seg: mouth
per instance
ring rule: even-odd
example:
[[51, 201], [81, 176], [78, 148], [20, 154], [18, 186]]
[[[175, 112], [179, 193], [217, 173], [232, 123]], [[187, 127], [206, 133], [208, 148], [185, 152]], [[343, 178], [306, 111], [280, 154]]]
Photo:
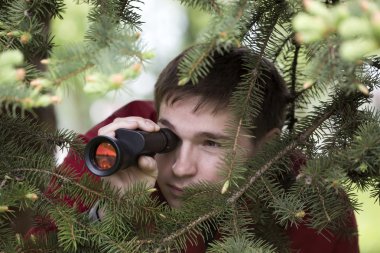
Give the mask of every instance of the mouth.
[[183, 188], [173, 185], [169, 184], [168, 186], [172, 194], [176, 196], [180, 196], [182, 195], [184, 191]]

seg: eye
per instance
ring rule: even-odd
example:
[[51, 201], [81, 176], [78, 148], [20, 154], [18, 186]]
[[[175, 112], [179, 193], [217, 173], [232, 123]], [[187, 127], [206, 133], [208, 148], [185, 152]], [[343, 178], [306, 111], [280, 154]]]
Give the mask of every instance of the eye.
[[211, 147], [221, 147], [221, 144], [215, 141], [211, 140], [205, 140], [203, 144], [204, 146]]

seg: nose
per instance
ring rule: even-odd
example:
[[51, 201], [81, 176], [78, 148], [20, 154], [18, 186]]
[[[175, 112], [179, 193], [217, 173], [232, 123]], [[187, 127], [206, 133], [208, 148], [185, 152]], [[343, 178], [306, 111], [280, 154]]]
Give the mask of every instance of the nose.
[[172, 171], [175, 176], [180, 178], [191, 177], [197, 174], [197, 162], [196, 150], [192, 147], [190, 143], [186, 143], [182, 142], [176, 149], [175, 160], [172, 166]]

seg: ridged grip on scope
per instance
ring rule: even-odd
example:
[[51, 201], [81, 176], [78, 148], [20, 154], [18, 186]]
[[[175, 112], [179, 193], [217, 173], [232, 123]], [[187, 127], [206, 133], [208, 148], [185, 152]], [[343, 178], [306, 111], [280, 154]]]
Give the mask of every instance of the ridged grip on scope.
[[116, 138], [121, 142], [135, 155], [153, 155], [157, 153], [162, 153], [169, 152], [175, 148], [178, 142], [178, 137], [169, 129], [164, 128], [157, 132], [133, 131], [132, 130], [120, 129], [116, 130]]

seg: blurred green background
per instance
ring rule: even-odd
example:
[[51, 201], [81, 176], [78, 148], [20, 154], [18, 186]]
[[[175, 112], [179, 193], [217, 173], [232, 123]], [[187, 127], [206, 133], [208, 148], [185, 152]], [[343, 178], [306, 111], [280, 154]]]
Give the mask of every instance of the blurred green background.
[[[185, 8], [179, 4], [179, 1], [169, 0], [162, 0], [158, 1], [148, 1], [143, 5], [141, 5], [143, 26], [142, 27], [142, 37], [148, 48], [154, 50], [156, 58], [146, 65], [142, 74], [137, 80], [130, 83], [126, 83], [124, 91], [112, 92], [102, 97], [94, 97], [86, 95], [76, 88], [74, 92], [67, 89], [62, 89], [63, 102], [56, 106], [57, 119], [59, 128], [64, 128], [80, 132], [84, 132], [91, 126], [104, 118], [118, 108], [131, 100], [142, 99], [152, 99], [152, 91], [155, 80], [158, 74], [167, 63], [184, 48], [191, 44], [205, 27], [209, 19], [207, 15], [196, 10]], [[356, 215], [359, 228], [359, 239], [361, 253], [380, 253], [380, 205], [372, 200], [367, 193], [358, 193], [361, 202], [363, 202], [362, 210]], [[52, 25], [52, 31], [56, 45], [60, 46], [82, 41], [87, 27], [86, 16], [89, 8], [84, 4], [78, 5], [72, 1], [67, 1], [67, 7], [63, 20], [55, 20]], [[380, 99], [375, 99], [376, 105], [380, 106]]]

